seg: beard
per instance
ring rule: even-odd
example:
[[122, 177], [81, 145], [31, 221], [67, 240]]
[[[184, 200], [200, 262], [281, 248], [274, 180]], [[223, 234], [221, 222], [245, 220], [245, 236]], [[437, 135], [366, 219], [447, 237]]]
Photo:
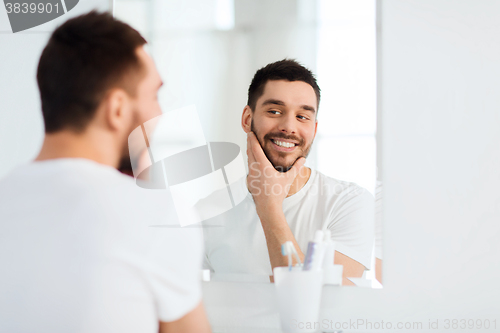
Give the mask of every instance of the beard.
[[[301, 157], [307, 158], [309, 154], [313, 141], [306, 146], [305, 144], [305, 140], [294, 135], [288, 135], [281, 132], [268, 133], [263, 136], [262, 142], [254, 126], [253, 118], [251, 124], [251, 130], [256, 136], [262, 148], [265, 155], [270, 162], [277, 171], [283, 173], [289, 171], [293, 166], [297, 160]], [[299, 142], [296, 148], [297, 152], [290, 153], [273, 151], [268, 145], [271, 144], [271, 138], [277, 139], [279, 138], [287, 140], [291, 140]], [[287, 162], [287, 157], [291, 157], [291, 154], [295, 154], [295, 157], [288, 161]]]
[[139, 156], [132, 156], [130, 155], [128, 139], [132, 131], [141, 125], [138, 115], [138, 109], [133, 109], [132, 123], [130, 127], [127, 131], [127, 134], [123, 141], [119, 162], [118, 168], [117, 168], [120, 172], [133, 177], [134, 175], [133, 170], [137, 167]]
[[119, 164], [117, 169], [122, 173], [131, 176], [133, 176], [133, 170], [131, 161], [129, 156], [126, 156], [123, 154], [120, 159]]

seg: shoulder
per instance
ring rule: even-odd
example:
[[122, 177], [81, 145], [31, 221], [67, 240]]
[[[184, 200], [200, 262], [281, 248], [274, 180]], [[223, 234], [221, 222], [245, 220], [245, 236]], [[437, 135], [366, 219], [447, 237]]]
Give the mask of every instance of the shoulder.
[[365, 200], [373, 200], [373, 196], [369, 191], [355, 183], [341, 180], [328, 176], [316, 170], [312, 170], [311, 177], [315, 177], [313, 179], [314, 184], [320, 192], [318, 193], [328, 196], [332, 196], [338, 199], [353, 199], [355, 198]]
[[37, 195], [57, 201], [70, 202], [74, 205], [83, 208], [112, 211], [117, 215], [141, 207], [147, 208], [154, 206], [155, 201], [162, 201], [158, 197], [158, 192], [145, 190], [136, 185], [134, 178], [122, 174], [113, 167], [104, 165], [86, 159], [66, 158], [31, 163], [18, 167], [0, 182], [1, 194], [14, 193], [13, 197], [19, 197], [23, 195]]
[[101, 192], [111, 183], [119, 183], [124, 181], [118, 171], [91, 161], [83, 159], [65, 158], [36, 162], [32, 162], [18, 167], [12, 171], [0, 181], [0, 188], [5, 192], [9, 192], [14, 193], [13, 197], [17, 197], [24, 194], [37, 194], [46, 197], [71, 197], [72, 201], [77, 201], [79, 197], [94, 196], [96, 192]]

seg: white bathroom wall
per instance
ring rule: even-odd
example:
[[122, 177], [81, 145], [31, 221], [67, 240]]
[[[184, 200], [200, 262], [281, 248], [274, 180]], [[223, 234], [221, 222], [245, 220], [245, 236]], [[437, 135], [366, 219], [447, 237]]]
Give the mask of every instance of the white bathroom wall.
[[439, 331], [445, 331], [446, 319], [476, 319], [476, 327], [466, 327], [476, 332], [485, 330], [477, 328], [479, 321], [490, 320], [490, 332], [496, 319], [496, 331], [500, 330], [500, 270], [498, 266], [500, 255], [500, 97], [500, 2], [493, 0], [472, 1], [462, 0], [379, 0], [379, 112], [382, 177], [384, 184], [383, 202], [384, 226], [384, 290], [341, 289], [326, 302], [332, 307], [325, 315], [338, 321], [364, 319], [423, 323], [423, 329], [428, 329], [429, 321], [439, 320]]

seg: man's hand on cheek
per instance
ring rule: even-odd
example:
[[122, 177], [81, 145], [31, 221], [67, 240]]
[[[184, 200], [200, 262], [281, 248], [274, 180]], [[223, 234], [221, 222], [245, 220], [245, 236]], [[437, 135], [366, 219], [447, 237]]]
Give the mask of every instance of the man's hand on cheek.
[[261, 146], [253, 132], [247, 133], [247, 150], [249, 170], [247, 181], [248, 188], [253, 197], [258, 213], [264, 213], [260, 210], [265, 210], [273, 208], [277, 208], [282, 209], [282, 204], [288, 193], [291, 185], [305, 162], [305, 158], [299, 158], [288, 172], [283, 173], [276, 171], [264, 153]]

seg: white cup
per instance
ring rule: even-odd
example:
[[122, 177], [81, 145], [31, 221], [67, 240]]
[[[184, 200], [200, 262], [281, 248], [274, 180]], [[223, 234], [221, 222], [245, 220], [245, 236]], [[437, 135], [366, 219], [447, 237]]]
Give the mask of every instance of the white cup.
[[293, 267], [291, 271], [286, 267], [275, 267], [273, 271], [274, 275], [274, 282], [276, 289], [277, 298], [282, 330], [287, 333], [310, 332], [316, 332], [320, 330], [319, 313], [323, 280], [323, 273], [321, 270], [315, 271], [303, 271], [301, 267]]

